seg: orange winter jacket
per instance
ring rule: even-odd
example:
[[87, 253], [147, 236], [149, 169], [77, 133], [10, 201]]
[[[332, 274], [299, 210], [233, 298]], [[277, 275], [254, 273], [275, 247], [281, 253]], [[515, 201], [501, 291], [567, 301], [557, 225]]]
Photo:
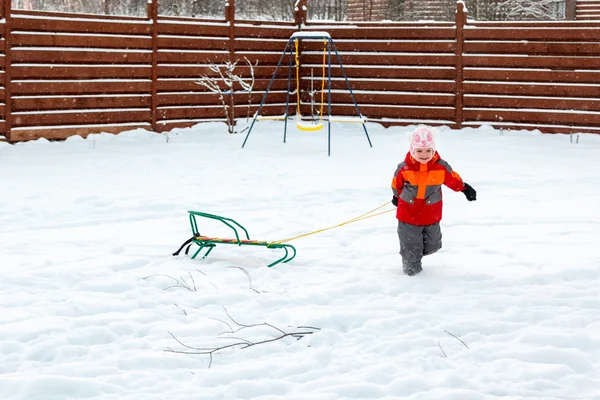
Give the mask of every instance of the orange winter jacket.
[[435, 153], [433, 158], [427, 164], [423, 164], [414, 159], [408, 151], [404, 161], [398, 165], [392, 181], [392, 188], [394, 196], [398, 197], [397, 219], [408, 224], [419, 225], [430, 225], [440, 221], [442, 217], [442, 194], [441, 185], [443, 184], [455, 191], [461, 191], [465, 188], [464, 183], [458, 173], [454, 172], [448, 163], [440, 158], [439, 153]]

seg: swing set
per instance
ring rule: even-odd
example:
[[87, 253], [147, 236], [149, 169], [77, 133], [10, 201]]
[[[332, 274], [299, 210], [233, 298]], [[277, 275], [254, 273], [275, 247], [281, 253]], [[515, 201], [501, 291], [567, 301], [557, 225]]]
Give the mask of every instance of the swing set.
[[[331, 122], [352, 123], [361, 123], [370, 147], [373, 147], [365, 125], [366, 119], [361, 113], [343, 66], [342, 62], [334, 42], [328, 32], [295, 32], [289, 39], [255, 114], [242, 146], [243, 149], [257, 120], [284, 120], [284, 131], [283, 142], [286, 143], [287, 133], [287, 126], [290, 108], [290, 96], [292, 92], [291, 84], [292, 80], [292, 70], [295, 69], [296, 96], [296, 128], [302, 131], [318, 131], [324, 128], [324, 110], [326, 86], [327, 81], [327, 113], [328, 143], [328, 155], [331, 154]], [[300, 68], [301, 68], [299, 47], [301, 39], [323, 40], [323, 52], [319, 111], [316, 117], [312, 115], [310, 119], [302, 115], [301, 111]], [[348, 116], [335, 117], [331, 115], [331, 69], [332, 49], [335, 55], [353, 102], [357, 115], [356, 117]], [[287, 94], [284, 114], [277, 116], [264, 116], [260, 115], [272, 85], [282, 65], [285, 54], [289, 54], [289, 64], [287, 82]], [[314, 104], [314, 91], [310, 91], [311, 105]], [[313, 81], [311, 78], [311, 86]]]

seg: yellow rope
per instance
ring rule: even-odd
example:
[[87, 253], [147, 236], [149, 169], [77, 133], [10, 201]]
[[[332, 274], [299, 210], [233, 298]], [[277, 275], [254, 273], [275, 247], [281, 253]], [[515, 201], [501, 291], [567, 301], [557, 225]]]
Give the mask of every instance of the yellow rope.
[[283, 240], [270, 242], [268, 245], [285, 243], [293, 240], [319, 233], [339, 227], [355, 222], [370, 218], [390, 212], [396, 210], [395, 208], [389, 210], [383, 211], [373, 214], [376, 211], [384, 207], [390, 203], [385, 201], [385, 203], [377, 207], [372, 210], [358, 216], [342, 223], [332, 226], [307, 233], [288, 238]]

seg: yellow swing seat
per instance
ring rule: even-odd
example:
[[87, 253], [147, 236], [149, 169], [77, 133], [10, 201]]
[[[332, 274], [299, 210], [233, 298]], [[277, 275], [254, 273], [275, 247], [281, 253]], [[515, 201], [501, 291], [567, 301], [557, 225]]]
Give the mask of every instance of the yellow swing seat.
[[306, 131], [317, 131], [322, 129], [323, 128], [323, 124], [322, 122], [316, 123], [318, 124], [308, 123], [304, 122], [300, 120], [297, 120], [296, 125], [296, 126], [299, 130]]

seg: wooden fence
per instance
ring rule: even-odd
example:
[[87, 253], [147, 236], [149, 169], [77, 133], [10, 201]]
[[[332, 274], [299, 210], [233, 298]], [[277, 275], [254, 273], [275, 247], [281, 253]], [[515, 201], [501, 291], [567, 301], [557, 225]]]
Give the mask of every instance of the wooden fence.
[[[469, 22], [460, 2], [457, 6], [456, 23], [341, 23], [306, 21], [306, 10], [300, 7], [294, 22], [245, 21], [234, 19], [234, 0], [229, 0], [225, 20], [213, 20], [158, 16], [157, 0], [150, 2], [147, 18], [53, 13], [11, 10], [9, 0], [0, 0], [2, 13], [0, 51], [1, 81], [0, 130], [11, 142], [38, 138], [61, 139], [76, 134], [85, 135], [96, 132], [118, 132], [139, 127], [160, 132], [205, 121], [226, 119], [218, 97], [197, 83], [202, 75], [217, 76], [208, 69], [211, 63], [222, 64], [227, 61], [239, 61], [236, 71], [244, 77], [251, 76], [244, 58], [258, 63], [254, 70], [256, 80], [253, 92], [249, 94], [239, 88], [225, 100], [238, 117], [255, 111], [290, 35], [297, 29], [329, 32], [336, 44], [363, 115], [385, 125], [422, 123], [446, 125], [455, 128], [491, 123], [495, 126], [537, 128], [545, 132], [600, 132], [600, 22], [588, 21], [517, 23]], [[307, 89], [320, 83], [322, 42], [306, 40], [301, 48], [303, 113], [309, 112]], [[288, 65], [285, 60], [267, 100], [263, 114], [283, 114], [287, 89]], [[334, 115], [353, 115], [354, 111], [339, 68], [334, 65], [332, 105]]]
[[581, 20], [600, 20], [600, 0], [576, 0], [576, 19]]

